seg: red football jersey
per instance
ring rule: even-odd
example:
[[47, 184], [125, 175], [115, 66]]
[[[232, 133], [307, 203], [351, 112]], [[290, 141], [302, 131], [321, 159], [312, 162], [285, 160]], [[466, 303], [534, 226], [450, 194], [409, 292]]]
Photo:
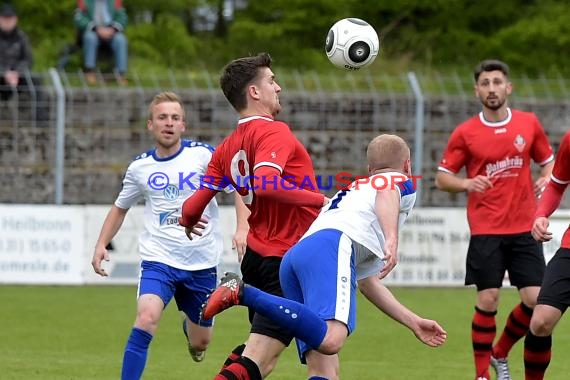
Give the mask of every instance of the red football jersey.
[[553, 160], [553, 152], [546, 135], [536, 115], [531, 113], [508, 109], [508, 118], [500, 122], [490, 122], [485, 120], [482, 112], [459, 125], [451, 134], [438, 169], [447, 172], [456, 174], [465, 166], [468, 179], [481, 174], [491, 179], [493, 186], [482, 193], [474, 192], [468, 193], [467, 216], [472, 235], [489, 234], [511, 234], [531, 231], [537, 204], [533, 189], [533, 181], [530, 167], [531, 159], [542, 166]]
[[[552, 181], [564, 185], [570, 184], [570, 132], [566, 132], [563, 138], [558, 151], [557, 155], [557, 159], [554, 166], [551, 177]], [[566, 248], [570, 248], [570, 226], [565, 232], [562, 239], [561, 243], [561, 247]]]
[[[255, 169], [264, 166], [270, 166], [280, 171], [283, 178], [300, 188], [319, 193], [311, 159], [306, 149], [285, 123], [260, 116], [255, 116], [239, 120], [236, 130], [216, 148], [205, 175], [212, 176], [216, 185], [220, 184], [220, 180], [229, 180], [243, 198], [251, 213], [248, 220], [250, 228], [246, 244], [262, 256], [282, 256], [306, 231], [319, 213], [322, 203], [313, 207], [299, 207], [263, 197], [257, 197], [252, 186], [252, 179]], [[265, 186], [274, 186], [271, 182]]]

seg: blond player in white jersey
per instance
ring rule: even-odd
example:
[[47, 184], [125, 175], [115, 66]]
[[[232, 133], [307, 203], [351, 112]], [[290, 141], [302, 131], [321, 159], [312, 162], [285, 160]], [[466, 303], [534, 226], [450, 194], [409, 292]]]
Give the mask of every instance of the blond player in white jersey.
[[337, 354], [355, 327], [357, 285], [366, 298], [384, 312], [413, 331], [418, 339], [429, 346], [436, 347], [445, 342], [447, 334], [435, 321], [419, 317], [397, 301], [388, 289], [381, 284], [380, 279], [387, 275], [397, 264], [398, 230], [415, 203], [415, 190], [410, 179], [410, 151], [404, 140], [395, 135], [379, 135], [369, 144], [367, 152], [369, 177], [353, 182], [349, 188], [339, 191], [323, 209], [301, 240], [286, 253], [280, 266], [280, 280], [285, 298], [271, 295], [245, 283], [236, 274], [227, 274], [218, 288], [213, 292], [203, 310], [203, 318], [210, 318], [232, 305], [245, 305], [288, 329], [295, 335], [301, 363], [306, 363], [310, 380], [334, 380], [339, 378], [339, 366]]
[[[110, 259], [106, 247], [119, 230], [129, 209], [140, 201], [144, 199], [144, 230], [139, 237], [139, 249], [142, 261], [137, 298], [137, 316], [125, 348], [121, 379], [126, 380], [140, 379], [144, 370], [149, 347], [165, 307], [174, 298], [180, 311], [185, 315], [183, 327], [188, 339], [188, 349], [193, 359], [198, 362], [203, 360], [205, 352], [211, 338], [212, 320], [200, 320], [201, 305], [217, 283], [217, 268], [222, 250], [222, 238], [219, 226], [219, 214], [216, 199], [211, 200], [203, 214], [204, 222], [195, 231], [197, 235], [192, 241], [187, 238], [183, 227], [178, 224], [183, 201], [199, 187], [206, 185], [203, 177], [214, 149], [207, 144], [181, 139], [185, 127], [183, 103], [176, 94], [167, 92], [156, 95], [150, 104], [147, 125], [155, 140], [155, 148], [137, 157], [129, 166], [124, 177], [122, 189], [104, 222], [95, 249], [92, 261], [94, 271], [102, 276], [108, 276], [101, 262]], [[234, 240], [239, 253], [243, 254], [247, 232], [247, 210], [243, 204], [235, 203], [238, 214], [238, 226]]]

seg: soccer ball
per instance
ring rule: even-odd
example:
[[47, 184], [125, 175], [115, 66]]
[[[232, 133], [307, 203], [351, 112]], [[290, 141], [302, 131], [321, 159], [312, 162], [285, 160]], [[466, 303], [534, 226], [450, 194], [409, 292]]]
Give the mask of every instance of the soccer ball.
[[346, 18], [338, 21], [329, 29], [325, 44], [325, 49], [328, 59], [336, 66], [350, 70], [358, 70], [363, 67], [370, 65], [376, 58], [378, 54], [380, 46], [378, 35], [372, 26], [365, 21], [357, 18]]

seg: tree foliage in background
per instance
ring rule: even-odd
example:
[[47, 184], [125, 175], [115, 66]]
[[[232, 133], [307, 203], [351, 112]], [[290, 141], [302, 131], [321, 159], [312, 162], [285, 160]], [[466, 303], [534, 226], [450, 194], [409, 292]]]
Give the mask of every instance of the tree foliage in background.
[[[570, 75], [570, 14], [564, 2], [553, 0], [379, 0], [372, 1], [345, 0], [124, 0], [130, 19], [127, 31], [131, 66], [143, 70], [208, 68], [217, 71], [230, 59], [263, 51], [270, 52], [279, 65], [319, 70], [334, 70], [333, 66], [327, 63], [324, 51], [324, 42], [328, 29], [336, 20], [346, 17], [359, 17], [371, 23], [380, 34], [382, 49], [381, 55], [382, 67], [376, 69], [391, 71], [433, 69], [443, 70], [459, 66], [471, 69], [479, 60], [492, 57], [506, 60], [517, 73], [525, 73], [532, 76], [541, 73]], [[55, 65], [61, 50], [75, 38], [72, 20], [76, 0], [41, 2], [35, 0], [13, 1], [19, 12], [21, 27], [29, 34], [34, 47], [36, 70], [42, 70]], [[223, 18], [224, 5], [232, 1], [236, 8], [229, 19]], [[215, 22], [206, 31], [199, 17], [214, 18]]]

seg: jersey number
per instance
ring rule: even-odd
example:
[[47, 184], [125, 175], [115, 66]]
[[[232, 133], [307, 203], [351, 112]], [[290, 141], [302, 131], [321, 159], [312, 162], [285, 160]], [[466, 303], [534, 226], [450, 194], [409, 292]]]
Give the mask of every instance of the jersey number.
[[338, 205], [342, 199], [348, 192], [351, 189], [346, 189], [339, 191], [336, 196], [332, 199], [331, 204], [328, 210], [330, 210], [338, 208]]
[[[239, 150], [233, 157], [231, 163], [231, 173], [232, 179], [239, 189], [245, 189], [247, 195], [242, 195], [243, 202], [247, 205], [251, 205], [253, 198], [253, 192], [249, 190], [254, 186], [252, 180], [248, 181], [250, 174], [250, 167], [245, 150]], [[244, 163], [243, 164], [243, 168], [245, 173], [240, 173], [240, 162]]]

